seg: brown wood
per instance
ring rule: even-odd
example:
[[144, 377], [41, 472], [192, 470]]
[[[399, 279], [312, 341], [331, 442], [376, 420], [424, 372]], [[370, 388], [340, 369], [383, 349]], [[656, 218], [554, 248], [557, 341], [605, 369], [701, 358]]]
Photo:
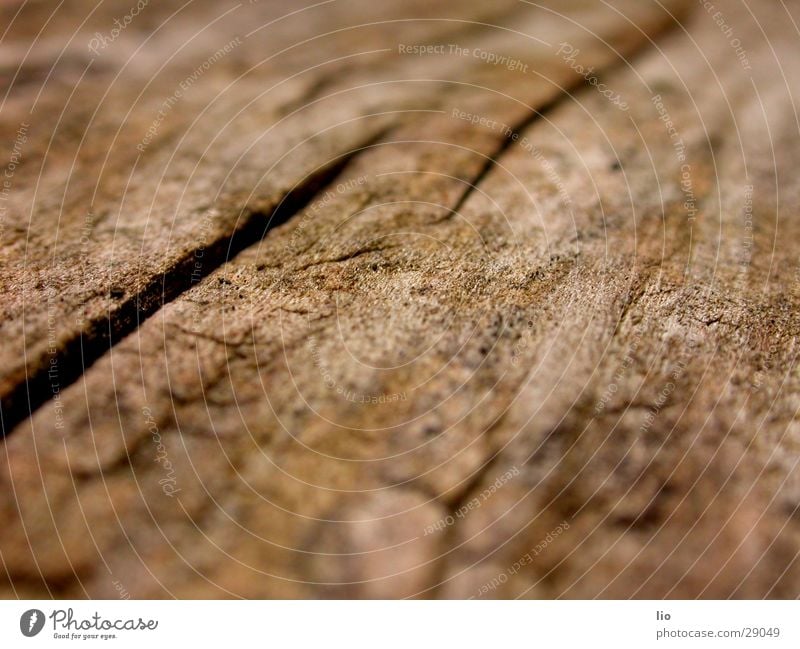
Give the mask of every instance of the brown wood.
[[[6, 77], [13, 79], [1, 110], [4, 140], [14, 142], [20, 124], [29, 124], [3, 216], [2, 366], [0, 385], [5, 441], [0, 471], [0, 594], [10, 597], [365, 597], [798, 597], [797, 263], [798, 141], [795, 3], [772, 7], [718, 1], [725, 26], [699, 3], [613, 2], [569, 3], [332, 3], [292, 15], [293, 3], [199, 4], [189, 13], [150, 5], [96, 56], [86, 46], [130, 8], [116, 3], [81, 25], [88, 9], [26, 8], [8, 33]], [[165, 103], [196, 70], [202, 70], [146, 138]], [[446, 46], [425, 54], [401, 52], [399, 46]]]

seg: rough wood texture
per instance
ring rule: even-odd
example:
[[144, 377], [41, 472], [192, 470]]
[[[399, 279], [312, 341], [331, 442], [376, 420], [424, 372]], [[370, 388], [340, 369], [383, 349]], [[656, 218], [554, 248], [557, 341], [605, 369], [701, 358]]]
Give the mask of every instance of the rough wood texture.
[[[433, 597], [797, 597], [800, 593], [798, 374], [798, 120], [794, 103], [800, 72], [784, 62], [798, 51], [798, 6], [718, 2], [725, 26], [698, 2], [380, 3], [339, 1], [301, 11], [290, 2], [192, 3], [192, 12], [149, 6], [95, 56], [87, 47], [94, 32], [106, 33], [130, 6], [108, 2], [85, 22], [87, 9], [24, 8], [2, 43], [9, 88], [2, 105], [2, 138], [14, 143], [20, 124], [28, 124], [20, 163], [3, 206], [0, 395], [5, 436], [0, 474], [0, 594], [15, 597]], [[444, 53], [402, 53], [399, 45], [445, 45]], [[165, 103], [198, 69], [203, 71], [166, 110]], [[479, 53], [509, 57], [495, 66]]]

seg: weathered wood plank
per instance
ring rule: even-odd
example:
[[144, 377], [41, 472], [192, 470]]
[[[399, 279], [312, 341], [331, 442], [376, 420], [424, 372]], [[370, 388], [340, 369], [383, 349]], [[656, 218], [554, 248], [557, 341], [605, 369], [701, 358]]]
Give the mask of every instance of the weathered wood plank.
[[[381, 84], [374, 107], [443, 110], [378, 121], [370, 135], [391, 124], [394, 130], [351, 159], [325, 193], [159, 311], [7, 438], [0, 479], [10, 496], [0, 503], [6, 533], [0, 539], [10, 593], [113, 596], [117, 581], [135, 596], [635, 596], [797, 596], [796, 372], [796, 180], [775, 169], [791, 169], [800, 148], [792, 99], [797, 73], [775, 74], [775, 51], [790, 49], [796, 36], [781, 16], [725, 3], [723, 9], [746, 43], [753, 76], [722, 46], [719, 28], [701, 9], [686, 26], [633, 57], [646, 32], [658, 33], [665, 16], [647, 3], [628, 3], [631, 23], [603, 10], [581, 14], [580, 26], [545, 10], [522, 14], [515, 29], [550, 40], [550, 48], [489, 31], [470, 35], [470, 42], [529, 61], [545, 80], [524, 72], [399, 59], [353, 72], [340, 88], [416, 74], [447, 75], [432, 99], [430, 81]], [[291, 137], [230, 177], [254, 196], [234, 191], [213, 203], [268, 213], [299, 177], [364, 140], [356, 127], [347, 141], [331, 144], [299, 172], [292, 160], [283, 185], [254, 182], [266, 165], [295, 142]], [[556, 101], [579, 77], [575, 65], [604, 68], [617, 62], [614, 47], [631, 58], [601, 79], [629, 105], [624, 111], [590, 85]], [[307, 129], [336, 107], [345, 106], [331, 121], [362, 114], [363, 94], [325, 99]], [[209, 177], [231, 167], [248, 140], [250, 121], [208, 167]], [[164, 233], [176, 203], [159, 198]], [[216, 184], [212, 179], [196, 189], [198, 205]]]
[[[636, 68], [642, 78], [620, 75], [608, 80], [633, 106], [628, 117], [589, 93], [584, 108], [571, 107], [553, 119], [562, 132], [539, 131], [537, 141], [559, 161], [580, 206], [562, 220], [551, 207], [537, 225], [547, 237], [546, 254], [576, 259], [568, 278], [557, 281], [543, 313], [541, 302], [526, 314], [533, 327], [521, 335], [523, 365], [532, 369], [500, 424], [490, 432], [491, 448], [503, 450], [481, 482], [454, 507], [470, 502], [511, 466], [523, 473], [452, 530], [443, 596], [585, 597], [797, 597], [796, 468], [797, 355], [796, 253], [788, 242], [795, 238], [797, 205], [792, 179], [776, 175], [775, 149], [783, 167], [797, 154], [798, 132], [793, 106], [794, 73], [757, 75], [753, 85], [737, 59], [715, 44], [717, 25], [699, 13], [690, 32], [696, 46], [677, 34]], [[795, 36], [773, 15], [758, 13], [771, 41], [746, 31], [753, 69], [765, 71], [776, 65], [773, 49], [788, 51]], [[681, 161], [652, 95], [659, 94], [685, 148], [686, 161]], [[536, 175], [519, 151], [510, 169], [525, 180]], [[524, 236], [535, 234], [521, 209], [507, 211]], [[491, 196], [505, 196], [500, 172], [484, 186]], [[724, 10], [741, 32], [748, 16], [727, 5]], [[689, 189], [681, 186], [683, 165], [690, 164]], [[580, 123], [581, 114], [598, 121], [596, 130]], [[583, 180], [572, 170], [588, 166]], [[776, 237], [787, 237], [787, 245], [775, 246]]]
[[[392, 78], [453, 78], [456, 61], [445, 56], [426, 63], [415, 57], [387, 58], [384, 45], [391, 30], [400, 41], [418, 38], [447, 38], [488, 13], [474, 6], [457, 13], [459, 23], [439, 18], [440, 12], [417, 3], [380, 9], [373, 3], [352, 3], [347, 13], [330, 7], [271, 24], [259, 15], [280, 15], [280, 8], [207, 5], [200, 14], [182, 12], [173, 21], [163, 7], [152, 19], [161, 26], [144, 46], [154, 23], [140, 24], [138, 38], [122, 38], [93, 55], [87, 47], [92, 31], [68, 48], [56, 64], [76, 72], [58, 76], [49, 86], [23, 85], [3, 105], [5, 125], [29, 124], [23, 156], [40, 164], [27, 164], [16, 172], [6, 206], [3, 233], [4, 294], [1, 326], [4, 339], [0, 393], [6, 431], [42, 400], [52, 395], [54, 384], [47, 376], [53, 347], [60, 353], [62, 384], [73, 380], [83, 365], [109, 347], [105, 339], [125, 334], [163, 302], [183, 290], [200, 263], [199, 277], [223, 261], [228, 242], [235, 232], [260, 230], [277, 205], [295, 187], [312, 194], [320, 171], [369, 141], [389, 124], [402, 120], [406, 102], [421, 94], [417, 109], [435, 108], [439, 98], [424, 84], [381, 86], [381, 92], [346, 92], [358, 79], [361, 66], [374, 70], [369, 81], [378, 81], [383, 70]], [[21, 45], [8, 47], [24, 79], [48, 78], [47, 66], [64, 40], [75, 38], [68, 25], [42, 42], [40, 58], [31, 60]], [[314, 99], [339, 90], [334, 109]], [[207, 26], [219, 34], [213, 41], [195, 35]], [[509, 12], [508, 2], [493, 9], [488, 18]], [[303, 38], [314, 40], [307, 48], [297, 46]], [[56, 126], [40, 116], [57, 115]], [[419, 15], [421, 26], [403, 19]], [[194, 252], [205, 251], [202, 263]], [[337, 74], [346, 64], [349, 74]]]

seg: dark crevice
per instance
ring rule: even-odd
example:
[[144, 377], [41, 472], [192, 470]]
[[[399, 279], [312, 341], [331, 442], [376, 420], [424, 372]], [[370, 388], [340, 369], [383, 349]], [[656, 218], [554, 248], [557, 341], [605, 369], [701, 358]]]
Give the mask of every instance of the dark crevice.
[[327, 259], [323, 259], [299, 266], [292, 269], [294, 271], [298, 271], [305, 270], [312, 267], [324, 264], [348, 261], [368, 254], [381, 252], [400, 247], [400, 245], [388, 245], [382, 246], [369, 247], [348, 252], [333, 258]]
[[[199, 248], [190, 250], [167, 272], [153, 277], [142, 290], [123, 301], [112, 311], [87, 323], [84, 329], [62, 346], [55, 355], [44, 354], [25, 381], [18, 383], [0, 402], [0, 437], [4, 437], [39, 408], [81, 377], [83, 373], [123, 338], [140, 327], [142, 323], [247, 248], [259, 242], [270, 230], [283, 224], [311, 203], [321, 190], [335, 180], [359, 153], [384, 138], [391, 128], [385, 127], [352, 150], [345, 153], [310, 174], [284, 195], [278, 204], [270, 212], [243, 209], [233, 233], [203, 246], [203, 256], [196, 255]], [[52, 374], [52, 368], [57, 368], [57, 374]]]
[[[66, 387], [78, 380], [83, 373], [121, 339], [138, 328], [144, 321], [243, 250], [262, 239], [270, 229], [282, 224], [311, 202], [320, 189], [333, 180], [363, 148], [370, 146], [385, 136], [387, 128], [357, 148], [315, 172], [286, 194], [270, 215], [260, 211], [244, 211], [235, 232], [210, 244], [204, 250], [202, 267], [198, 270], [195, 250], [190, 251], [166, 273], [154, 277], [143, 290], [124, 301], [108, 316], [95, 319], [81, 332], [65, 344], [55, 356], [43, 355], [25, 382], [21, 381], [0, 400], [0, 433], [2, 437]], [[461, 195], [446, 218], [458, 213], [498, 160], [515, 141], [514, 134], [522, 133], [541, 117], [568, 99], [572, 93], [590, 84], [581, 77], [551, 100], [529, 113], [511, 127], [511, 132], [488, 157]], [[613, 62], [597, 73], [605, 74], [630, 62], [632, 57], [648, 50], [649, 40], [638, 44], [625, 60]], [[652, 39], [678, 28], [676, 21], [653, 29]], [[49, 374], [53, 366], [58, 368], [57, 383]]]
[[568, 94], [556, 97], [540, 108], [534, 110], [517, 123], [511, 126], [511, 131], [506, 134], [501, 143], [494, 151], [487, 156], [477, 174], [471, 179], [467, 181], [467, 186], [449, 212], [447, 218], [453, 215], [457, 215], [471, 195], [475, 192], [478, 186], [485, 178], [489, 172], [514, 142], [521, 138], [521, 133], [535, 122], [545, 113], [551, 110], [565, 98]]
[[[471, 180], [467, 181], [467, 186], [447, 215], [446, 219], [458, 214], [467, 201], [497, 162], [515, 141], [519, 140], [524, 132], [542, 117], [570, 99], [574, 93], [584, 88], [593, 87], [585, 77], [581, 77], [574, 82], [567, 84], [560, 93], [536, 109], [532, 110], [516, 123], [512, 125], [500, 144], [492, 153], [487, 156], [478, 172]], [[613, 61], [606, 66], [598, 70], [595, 76], [606, 75], [625, 66], [630, 66], [632, 60], [641, 53], [650, 51], [648, 47], [651, 41], [679, 28], [679, 24], [674, 21], [655, 29], [649, 39], [633, 47], [631, 52], [623, 58]]]

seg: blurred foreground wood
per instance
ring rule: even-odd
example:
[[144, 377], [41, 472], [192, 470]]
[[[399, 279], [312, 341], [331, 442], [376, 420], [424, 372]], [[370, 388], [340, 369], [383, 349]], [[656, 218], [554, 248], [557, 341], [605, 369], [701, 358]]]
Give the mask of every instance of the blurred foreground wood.
[[0, 594], [5, 597], [529, 597], [796, 597], [800, 595], [798, 372], [798, 133], [797, 6], [718, 2], [724, 25], [697, 2], [523, 3], [337, 2], [301, 11], [293, 2], [192, 3], [191, 11], [151, 4], [111, 41], [113, 22], [131, 9], [125, 2], [106, 3], [84, 23], [88, 8], [25, 4], [2, 44], [5, 94], [0, 129], [14, 168], [3, 199], [0, 397], [5, 437], [0, 472]]

